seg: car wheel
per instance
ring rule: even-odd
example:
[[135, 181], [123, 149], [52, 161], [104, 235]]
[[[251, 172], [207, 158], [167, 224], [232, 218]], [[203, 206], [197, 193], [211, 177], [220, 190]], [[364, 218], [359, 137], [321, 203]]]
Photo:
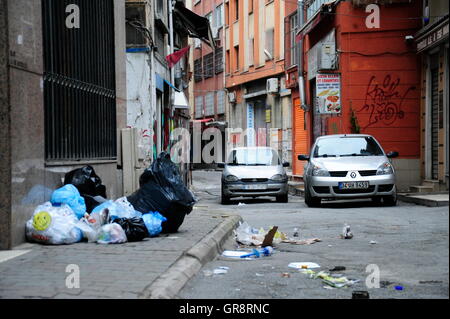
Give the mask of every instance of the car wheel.
[[276, 201], [279, 202], [284, 203], [288, 203], [288, 194], [284, 194], [286, 195], [278, 196], [276, 197]]
[[383, 202], [385, 206], [396, 206], [397, 204], [397, 197], [396, 193], [392, 194], [394, 195], [388, 196], [383, 197]]
[[224, 195], [223, 191], [223, 187], [222, 186], [221, 195], [221, 204], [224, 205], [230, 204], [230, 197]]
[[305, 204], [309, 207], [319, 207], [321, 203], [321, 199], [316, 197], [313, 197], [310, 192], [309, 188], [305, 183]]

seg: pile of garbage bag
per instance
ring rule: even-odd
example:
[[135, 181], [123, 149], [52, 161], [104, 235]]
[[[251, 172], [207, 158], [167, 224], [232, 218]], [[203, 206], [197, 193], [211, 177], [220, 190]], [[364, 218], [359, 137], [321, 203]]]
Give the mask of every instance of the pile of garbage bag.
[[140, 185], [140, 189], [128, 197], [128, 200], [135, 209], [143, 213], [151, 211], [157, 211], [168, 220], [162, 222], [162, 233], [171, 233], [176, 232], [183, 222], [186, 215], [188, 215], [192, 210], [196, 200], [193, 194], [184, 184], [178, 169], [175, 164], [171, 161], [168, 153], [162, 152], [152, 164], [150, 168], [147, 168], [141, 176], [139, 181]]
[[106, 188], [91, 166], [87, 166], [71, 171], [65, 175], [64, 186], [52, 192], [50, 201], [38, 206], [26, 224], [26, 237], [29, 242], [52, 245], [71, 244], [82, 241], [94, 242], [102, 244], [117, 244], [127, 242], [140, 241], [148, 237], [154, 237], [163, 232], [176, 232], [184, 220], [185, 216], [190, 213], [196, 201], [193, 195], [184, 185], [178, 170], [167, 153], [162, 153], [154, 162], [152, 166], [143, 173], [140, 179], [140, 189], [129, 197], [123, 197], [113, 201], [106, 198]]

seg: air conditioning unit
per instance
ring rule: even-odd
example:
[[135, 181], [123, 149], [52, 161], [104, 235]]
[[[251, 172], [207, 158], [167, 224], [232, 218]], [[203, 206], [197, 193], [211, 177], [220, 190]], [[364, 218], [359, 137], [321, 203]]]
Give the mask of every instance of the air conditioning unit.
[[230, 103], [236, 103], [236, 94], [234, 92], [230, 92], [229, 94], [228, 92], [228, 98]]
[[336, 70], [337, 66], [337, 56], [336, 52], [335, 43], [333, 42], [323, 42], [319, 47], [317, 51], [318, 56], [317, 57], [317, 67], [319, 71], [322, 70]]
[[278, 93], [279, 91], [279, 83], [277, 78], [269, 78], [271, 79], [267, 79], [266, 85], [266, 89], [267, 93]]

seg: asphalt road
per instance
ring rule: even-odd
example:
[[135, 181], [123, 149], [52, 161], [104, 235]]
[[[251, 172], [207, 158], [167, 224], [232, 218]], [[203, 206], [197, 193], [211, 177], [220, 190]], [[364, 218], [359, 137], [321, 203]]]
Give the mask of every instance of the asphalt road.
[[[199, 299], [221, 299], [228, 298], [237, 299], [326, 298], [330, 299], [339, 298], [350, 299], [354, 290], [364, 290], [369, 292], [371, 299], [380, 298], [448, 298], [449, 258], [449, 207], [432, 208], [402, 203], [395, 207], [378, 207], [369, 200], [362, 200], [354, 202], [328, 202], [320, 208], [308, 208], [301, 197], [290, 197], [287, 204], [276, 203], [272, 198], [234, 200], [231, 205], [224, 206], [220, 204], [220, 172], [208, 171], [196, 171], [194, 175], [194, 188], [200, 200], [199, 205], [207, 206], [211, 209], [226, 209], [241, 215], [244, 220], [254, 228], [268, 228], [275, 225], [291, 238], [295, 227], [299, 229], [299, 239], [319, 238], [323, 241], [310, 245], [296, 245], [284, 243], [275, 246], [275, 251], [272, 256], [251, 260], [240, 260], [230, 259], [219, 256], [213, 261], [205, 265], [196, 277], [189, 282], [179, 294], [180, 298]], [[326, 271], [337, 266], [343, 266], [347, 269], [338, 273], [361, 281], [350, 288], [325, 289], [321, 279], [312, 279], [307, 275], [287, 266], [292, 262], [317, 262]], [[375, 274], [371, 271], [367, 272], [367, 265], [377, 265], [380, 272], [380, 288], [366, 288], [366, 277]], [[344, 224], [349, 224], [354, 237], [347, 240], [339, 238]], [[219, 267], [229, 267], [226, 274], [210, 274]], [[235, 240], [228, 242], [226, 249], [238, 249]], [[403, 290], [396, 290], [394, 286], [402, 286]]]

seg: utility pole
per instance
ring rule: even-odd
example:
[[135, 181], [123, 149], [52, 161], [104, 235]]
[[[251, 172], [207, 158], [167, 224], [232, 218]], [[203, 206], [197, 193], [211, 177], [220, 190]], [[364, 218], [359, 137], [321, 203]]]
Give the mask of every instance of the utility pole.
[[[174, 38], [173, 19], [173, 6], [176, 0], [168, 0], [169, 23], [169, 55], [174, 53]], [[170, 101], [170, 105], [171, 115], [173, 116], [174, 112], [174, 108], [175, 92], [173, 88], [171, 88]], [[170, 68], [170, 72], [171, 84], [175, 86], [175, 70], [172, 66], [172, 68]]]
[[[298, 67], [299, 85], [299, 89], [300, 101], [302, 109], [306, 110], [306, 102], [304, 82], [303, 71], [303, 39], [302, 37], [298, 44], [299, 46], [299, 63]], [[299, 30], [303, 27], [304, 23], [304, 1], [302, 0], [298, 0], [297, 14], [298, 20], [297, 18], [298, 24], [298, 30]]]

